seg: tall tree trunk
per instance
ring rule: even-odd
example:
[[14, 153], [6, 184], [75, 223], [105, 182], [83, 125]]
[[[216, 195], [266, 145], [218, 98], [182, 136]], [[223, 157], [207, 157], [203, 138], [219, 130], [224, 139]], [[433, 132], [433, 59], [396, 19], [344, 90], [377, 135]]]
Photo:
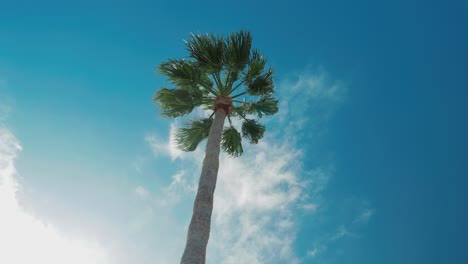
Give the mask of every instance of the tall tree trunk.
[[215, 113], [214, 119], [208, 135], [205, 158], [204, 159], [196, 197], [194, 204], [193, 213], [188, 232], [186, 246], [181, 260], [181, 264], [204, 264], [206, 257], [206, 250], [209, 238], [211, 218], [213, 207], [213, 198], [216, 184], [219, 165], [220, 143], [225, 119], [226, 115], [222, 109], [218, 109]]

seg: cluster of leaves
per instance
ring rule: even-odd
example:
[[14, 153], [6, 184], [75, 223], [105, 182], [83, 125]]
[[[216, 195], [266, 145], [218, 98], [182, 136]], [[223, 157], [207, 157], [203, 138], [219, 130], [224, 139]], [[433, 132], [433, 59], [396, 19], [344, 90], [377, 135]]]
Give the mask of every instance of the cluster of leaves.
[[[229, 117], [233, 116], [244, 119], [240, 134], [232, 124], [223, 131], [221, 144], [224, 151], [233, 156], [238, 156], [242, 154], [243, 150], [241, 143], [243, 136], [249, 143], [256, 144], [262, 138], [266, 128], [257, 121], [264, 115], [272, 115], [278, 112], [278, 102], [273, 95], [274, 94], [273, 71], [265, 66], [267, 61], [257, 50], [252, 49], [252, 35], [244, 30], [223, 37], [210, 34], [202, 35], [191, 35], [186, 42], [186, 48], [188, 52], [188, 59], [169, 59], [158, 66], [159, 73], [167, 77], [169, 81], [175, 88], [162, 88], [157, 91], [154, 100], [159, 103], [163, 116], [173, 118], [190, 114], [197, 106], [212, 109], [216, 99], [220, 97], [228, 97], [232, 99], [234, 108]], [[187, 122], [186, 127], [179, 129], [176, 138], [179, 147], [184, 150], [189, 151], [195, 150], [199, 143], [208, 136], [212, 120], [209, 118], [197, 119]], [[258, 119], [247, 118], [253, 115]], [[242, 96], [244, 100], [239, 100]]]
[[212, 122], [212, 118], [200, 118], [189, 121], [184, 128], [180, 128], [176, 136], [176, 140], [178, 144], [178, 147], [187, 151], [194, 151], [200, 142], [208, 136], [209, 132]]

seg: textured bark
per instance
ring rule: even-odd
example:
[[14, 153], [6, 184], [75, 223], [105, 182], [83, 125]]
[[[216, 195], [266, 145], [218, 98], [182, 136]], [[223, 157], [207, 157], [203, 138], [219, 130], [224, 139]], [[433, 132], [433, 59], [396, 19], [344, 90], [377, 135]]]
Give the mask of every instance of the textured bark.
[[203, 164], [196, 197], [195, 199], [192, 218], [189, 226], [186, 245], [182, 258], [181, 264], [205, 264], [206, 254], [206, 248], [208, 243], [210, 232], [211, 217], [213, 209], [213, 199], [217, 178], [219, 163], [220, 145], [224, 122], [226, 115], [222, 109], [217, 109], [209, 134], [206, 147], [206, 152]]

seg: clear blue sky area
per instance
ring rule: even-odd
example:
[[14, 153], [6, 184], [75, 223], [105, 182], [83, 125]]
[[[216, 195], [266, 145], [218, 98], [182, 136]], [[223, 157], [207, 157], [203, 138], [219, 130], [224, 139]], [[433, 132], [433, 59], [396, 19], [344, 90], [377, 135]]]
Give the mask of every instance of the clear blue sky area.
[[[161, 140], [167, 140], [172, 120], [163, 119], [151, 99], [157, 88], [168, 85], [162, 77], [155, 74], [155, 66], [168, 58], [179, 58], [187, 56], [183, 41], [192, 33], [226, 34], [242, 29], [252, 31], [255, 46], [265, 54], [274, 70], [279, 99], [300, 97], [293, 86], [303, 76], [323, 74], [326, 84], [339, 86], [342, 91], [340, 99], [324, 102], [319, 98], [301, 101], [289, 110], [287, 117], [295, 121], [308, 120], [296, 135], [295, 149], [301, 149], [301, 180], [307, 180], [307, 173], [321, 168], [328, 173], [326, 185], [317, 197], [306, 189], [302, 195], [313, 198], [318, 207], [313, 213], [291, 209], [291, 258], [297, 257], [300, 263], [414, 264], [468, 263], [468, 200], [466, 188], [468, 184], [468, 1], [368, 1], [362, 0], [274, 1], [18, 1], [1, 0], [0, 5], [0, 103], [11, 109], [4, 124], [24, 147], [15, 162], [22, 190], [18, 199], [31, 214], [68, 232], [82, 232], [102, 228], [96, 239], [106, 245], [106, 238], [126, 237], [120, 243], [137, 257], [128, 257], [128, 263], [150, 263], [152, 248], [164, 245], [153, 241], [155, 236], [171, 235], [170, 231], [147, 227], [144, 232], [119, 235], [105, 225], [125, 228], [128, 224], [122, 215], [137, 213], [139, 200], [117, 195], [140, 185], [157, 197], [159, 188], [171, 184], [171, 176], [183, 169], [186, 161], [154, 155], [145, 137], [156, 133]], [[180, 221], [181, 231], [174, 234], [184, 239], [184, 225], [188, 223], [193, 196], [189, 195], [171, 209]], [[272, 121], [267, 134], [282, 133], [289, 124]], [[124, 243], [135, 240], [145, 241], [145, 247], [132, 249]], [[174, 243], [175, 256], [182, 245]], [[74, 222], [77, 217], [84, 220], [78, 225]], [[277, 263], [293, 263], [284, 259]], [[136, 163], [145, 167], [135, 169]]]

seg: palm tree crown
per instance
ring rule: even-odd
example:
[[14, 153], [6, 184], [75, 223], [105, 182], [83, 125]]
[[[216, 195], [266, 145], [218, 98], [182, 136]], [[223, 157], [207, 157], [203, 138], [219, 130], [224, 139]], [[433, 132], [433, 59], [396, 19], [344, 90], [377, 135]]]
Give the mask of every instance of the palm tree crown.
[[[189, 40], [185, 42], [189, 57], [182, 59], [169, 59], [158, 66], [159, 73], [167, 77], [175, 88], [161, 88], [155, 93], [154, 101], [159, 102], [163, 117], [175, 118], [189, 114], [197, 107], [214, 110], [210, 117], [200, 117], [189, 121], [184, 128], [177, 129], [176, 140], [179, 148], [186, 151], [194, 151], [200, 142], [208, 137], [214, 113], [220, 109], [224, 111], [230, 123], [230, 127], [223, 129], [221, 144], [222, 149], [231, 156], [236, 157], [243, 154], [242, 138], [255, 145], [263, 136], [266, 127], [257, 121], [264, 115], [272, 115], [278, 112], [278, 102], [274, 96], [273, 72], [270, 68], [266, 68], [266, 59], [258, 51], [251, 48], [252, 40], [251, 33], [244, 31], [240, 31], [223, 37], [210, 34], [202, 35], [191, 35]], [[233, 126], [231, 116], [242, 119], [241, 133]]]

